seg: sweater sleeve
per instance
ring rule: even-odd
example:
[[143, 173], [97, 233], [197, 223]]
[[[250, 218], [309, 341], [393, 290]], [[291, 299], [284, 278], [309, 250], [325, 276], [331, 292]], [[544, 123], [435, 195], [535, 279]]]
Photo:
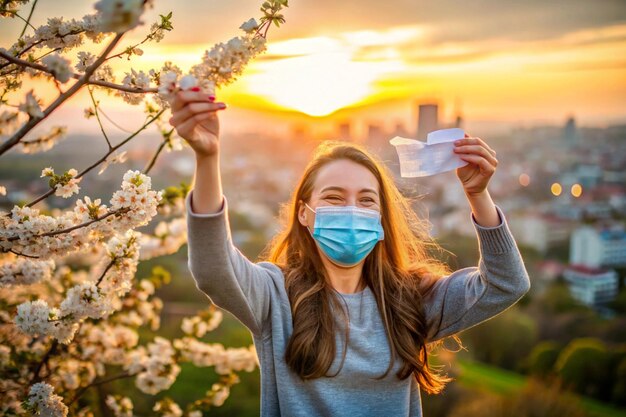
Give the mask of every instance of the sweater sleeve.
[[495, 205], [501, 222], [498, 226], [485, 227], [478, 224], [471, 212], [470, 216], [478, 237], [480, 258], [477, 266], [462, 268], [437, 280], [424, 296], [424, 306], [428, 332], [425, 342], [430, 343], [475, 326], [501, 313], [519, 301], [530, 289], [530, 280], [521, 255], [502, 210]]
[[214, 304], [232, 314], [255, 335], [261, 335], [269, 315], [271, 279], [268, 262], [253, 263], [234, 246], [231, 234], [228, 213], [228, 200], [223, 196], [223, 206], [219, 212], [207, 214], [196, 213], [192, 209], [193, 188], [185, 197], [188, 239], [188, 266], [197, 288], [207, 295]]

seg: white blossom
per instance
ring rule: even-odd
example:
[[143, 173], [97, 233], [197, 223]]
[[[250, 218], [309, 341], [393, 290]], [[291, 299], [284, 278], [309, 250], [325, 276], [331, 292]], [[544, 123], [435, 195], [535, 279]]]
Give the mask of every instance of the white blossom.
[[[81, 353], [81, 359], [93, 362], [97, 365], [119, 365], [130, 364], [132, 360], [128, 355], [132, 349], [136, 347], [139, 339], [137, 332], [128, 327], [121, 325], [112, 325], [106, 322], [102, 322], [97, 325], [88, 326], [84, 325], [81, 329], [82, 335], [82, 340], [86, 343]], [[133, 369], [134, 373], [138, 371]]]
[[90, 78], [90, 80], [101, 81], [115, 83], [116, 78], [111, 66], [107, 64], [103, 64], [96, 69]]
[[21, 141], [22, 148], [22, 152], [28, 154], [47, 151], [53, 147], [58, 143], [60, 139], [64, 138], [67, 131], [67, 126], [53, 126], [49, 132], [35, 139], [26, 141]]
[[52, 259], [43, 261], [26, 258], [18, 258], [18, 259], [0, 264], [0, 288], [15, 285], [27, 285], [50, 279], [56, 262]]
[[0, 369], [4, 368], [5, 366], [9, 364], [10, 360], [11, 348], [8, 346], [4, 345], [0, 345]]
[[182, 410], [178, 404], [173, 401], [169, 399], [164, 399], [156, 402], [152, 410], [158, 413], [156, 414], [161, 417], [181, 417], [183, 414]]
[[[189, 361], [199, 366], [213, 366], [220, 375], [259, 367], [254, 348], [226, 349], [221, 345], [203, 343], [195, 339], [220, 326], [223, 312], [213, 308], [183, 319], [181, 326], [188, 336], [172, 341], [157, 336], [150, 344], [139, 345], [138, 328], [146, 326], [158, 331], [163, 303], [155, 294], [155, 281], [135, 278], [138, 261], [176, 252], [186, 241], [183, 198], [161, 205], [162, 191], [152, 190], [151, 178], [138, 171], [128, 170], [106, 206], [99, 198], [82, 197], [67, 208], [14, 206], [0, 218], [0, 287], [4, 302], [9, 308], [0, 310], [0, 323], [5, 323], [3, 336], [10, 344], [0, 344], [0, 370], [9, 367], [14, 378], [0, 378], [0, 414], [66, 416], [69, 411], [60, 395], [70, 400], [98, 378], [106, 378], [110, 366], [121, 367], [135, 378], [135, 384], [142, 392], [153, 395], [170, 388], [180, 373], [179, 361]], [[48, 18], [46, 23], [25, 34], [4, 52], [32, 62], [39, 55], [46, 71], [14, 64], [0, 57], [0, 62], [13, 75], [8, 90], [17, 90], [22, 84], [21, 77], [43, 78], [51, 73], [57, 83], [66, 83], [77, 74], [84, 74], [99, 58], [90, 52], [69, 50], [80, 47], [86, 38], [100, 44], [112, 32], [121, 33], [142, 24], [141, 16], [154, 0], [97, 0], [95, 13], [85, 15], [80, 19]], [[200, 91], [214, 94], [216, 87], [233, 81], [251, 58], [265, 48], [265, 37], [252, 35], [259, 26], [253, 18], [239, 26], [247, 34], [214, 46], [187, 74], [169, 60], [158, 70], [137, 71], [130, 68], [120, 83], [138, 94], [100, 86], [106, 93], [121, 96], [126, 103], [139, 104], [145, 100], [145, 90], [158, 83], [157, 92], [146, 102], [147, 114], [156, 114], [177, 91], [200, 87]], [[45, 117], [42, 103], [31, 88], [12, 110], [0, 110], [0, 135], [10, 135], [23, 125], [26, 114], [33, 124]], [[40, 172], [56, 196], [68, 198], [80, 192], [78, 171], [72, 168], [58, 175], [50, 165]], [[66, 133], [65, 126], [54, 126], [43, 134], [23, 137], [17, 148], [25, 154], [50, 150]], [[186, 408], [185, 412], [173, 401], [165, 398], [155, 404], [151, 414], [172, 417], [202, 417], [202, 410]], [[127, 396], [109, 395], [104, 401], [116, 416], [133, 416], [133, 404]], [[211, 404], [219, 407], [229, 395], [231, 386], [219, 382], [206, 395]], [[116, 72], [106, 63], [95, 70], [89, 81], [116, 83]], [[151, 26], [148, 40], [160, 42], [169, 26], [170, 14]], [[152, 235], [133, 230], [149, 223], [158, 214], [180, 216], [157, 224]], [[45, 378], [24, 393], [22, 384], [33, 377], [34, 363], [42, 359], [40, 374], [34, 379]], [[126, 161], [125, 151], [109, 155], [100, 167], [100, 174], [111, 164]], [[165, 151], [182, 149], [182, 138], [173, 135], [166, 138]], [[75, 404], [72, 413], [80, 417], [94, 417], [88, 406]], [[5, 8], [17, 8], [29, 0], [5, 1]], [[134, 46], [128, 55], [143, 55], [143, 49]], [[51, 351], [51, 340], [66, 345]], [[95, 116], [95, 108], [84, 111], [87, 117]], [[66, 56], [77, 56], [75, 66]], [[0, 185], [0, 195], [6, 195], [6, 188]], [[163, 133], [168, 132], [156, 121]]]
[[143, 0], [100, 0], [94, 4], [94, 8], [99, 11], [100, 24], [100, 28], [104, 31], [121, 33], [131, 29], [143, 23], [140, 19], [143, 9]]
[[164, 38], [165, 34], [165, 30], [161, 28], [159, 24], [154, 22], [151, 26], [150, 31], [152, 35], [151, 39], [155, 41], [155, 42], [159, 42]]
[[[122, 81], [122, 83], [125, 87], [132, 88], [145, 89], [150, 87], [150, 79], [148, 75], [142, 71], [137, 72], [137, 71], [131, 68], [131, 73], [125, 73], [126, 75]], [[142, 102], [144, 98], [144, 93], [132, 93], [124, 91], [116, 90], [116, 95], [120, 96], [128, 103], [134, 105], [138, 104]]]
[[192, 362], [195, 366], [202, 367], [215, 366], [215, 371], [219, 374], [228, 374], [232, 371], [239, 371], [244, 370], [251, 373], [259, 364], [257, 355], [252, 344], [247, 348], [231, 348], [225, 349], [222, 344], [214, 343], [205, 343], [191, 337], [183, 337], [185, 338], [173, 340], [174, 347], [179, 350], [183, 359]]
[[75, 66], [76, 70], [80, 72], [85, 72], [87, 68], [91, 66], [95, 61], [96, 60], [96, 56], [95, 56], [89, 52], [80, 51], [77, 56], [78, 60], [78, 61]]
[[19, 113], [17, 112], [12, 112], [4, 110], [5, 111], [0, 112], [0, 135], [10, 134], [14, 131], [18, 123], [18, 119]]
[[78, 184], [83, 178], [76, 178], [77, 173], [78, 174], [77, 170], [72, 168], [66, 172], [70, 178], [61, 182], [57, 183], [55, 189], [55, 195], [67, 198], [74, 194], [78, 193], [80, 188], [79, 188]]
[[217, 328], [223, 319], [223, 314], [220, 310], [214, 309], [211, 313], [208, 319], [204, 319], [203, 317], [197, 316], [183, 318], [181, 328], [186, 334], [201, 338], [208, 332]]
[[26, 95], [24, 102], [19, 105], [19, 110], [24, 112], [28, 114], [33, 118], [37, 117], [40, 118], [44, 116], [44, 114], [41, 109], [39, 101], [33, 94], [34, 89], [31, 89]]
[[169, 222], [161, 221], [156, 227], [154, 231], [154, 235], [144, 234], [141, 235], [140, 252], [140, 259], [144, 260], [177, 252], [187, 241], [187, 235], [186, 220], [183, 218], [175, 218]]
[[106, 294], [102, 294], [97, 286], [91, 282], [86, 282], [75, 286], [68, 290], [66, 298], [60, 305], [61, 317], [71, 315], [72, 319], [76, 321], [80, 319], [89, 317], [95, 319], [106, 317], [112, 312], [112, 308], [110, 302], [107, 298]]
[[133, 404], [130, 398], [125, 396], [113, 395], [108, 395], [106, 399], [106, 404], [113, 412], [116, 417], [133, 417]]
[[88, 221], [102, 216], [106, 214], [107, 210], [106, 205], [100, 205], [101, 199], [97, 198], [93, 202], [89, 196], [84, 196], [84, 201], [80, 199], [76, 200], [76, 205], [74, 209], [75, 216], [76, 222], [83, 223]]
[[73, 74], [70, 65], [71, 65], [71, 61], [57, 53], [48, 55], [42, 58], [42, 64], [47, 67], [47, 69], [51, 71], [56, 79], [62, 83], [66, 83], [71, 78]]
[[258, 24], [254, 18], [252, 18], [242, 24], [239, 28], [243, 30], [248, 33], [250, 33], [257, 29], [259, 25]]
[[215, 406], [222, 406], [223, 404], [230, 394], [230, 390], [229, 386], [221, 384], [215, 383], [212, 386], [213, 395], [212, 400], [212, 404]]
[[49, 331], [51, 327], [49, 320], [51, 312], [47, 302], [40, 299], [38, 300], [25, 302], [19, 305], [17, 309], [17, 314], [14, 321], [18, 328], [25, 333], [32, 335], [46, 335]]
[[192, 75], [189, 74], [184, 76], [179, 80], [179, 86], [181, 90], [187, 90], [197, 86], [198, 84], [198, 80]]
[[136, 378], [135, 384], [142, 392], [153, 395], [161, 391], [168, 389], [175, 382], [176, 378], [180, 372], [180, 367], [174, 360], [175, 351], [170, 341], [157, 335], [152, 343], [148, 343], [147, 352], [142, 352], [138, 359], [140, 363], [127, 364], [125, 368], [131, 372], [131, 369], [141, 369]]
[[27, 39], [27, 44], [37, 44], [41, 47], [46, 47], [52, 49], [61, 48], [63, 51], [81, 45], [83, 41], [82, 36], [80, 33], [83, 29], [82, 22], [73, 19], [65, 22], [63, 17], [52, 17], [47, 19], [47, 24], [37, 28], [33, 37]]
[[[120, 215], [110, 215], [105, 219], [81, 226], [81, 217], [73, 210], [53, 216], [41, 215], [37, 208], [14, 206], [10, 216], [0, 216], [0, 246], [6, 250], [12, 249], [17, 252], [31, 256], [37, 256], [42, 260], [61, 255], [65, 256], [73, 252], [91, 248], [94, 232], [102, 240], [108, 239], [115, 235], [146, 224], [157, 214], [157, 207], [162, 198], [162, 191], [150, 190], [151, 184], [150, 178], [139, 171], [128, 171], [124, 177], [121, 190], [115, 192], [110, 201], [111, 205], [104, 215], [103, 206], [97, 210], [104, 216], [112, 212]], [[125, 281], [135, 268], [138, 260], [138, 248], [132, 247], [127, 250], [128, 258], [119, 261], [115, 269], [119, 276], [106, 281], [120, 290], [126, 287]], [[42, 171], [42, 176], [57, 177], [51, 167]], [[71, 170], [66, 172], [69, 185], [63, 188], [71, 187], [71, 181], [75, 172]], [[69, 229], [74, 226], [80, 226], [69, 232], [46, 235], [52, 232]], [[140, 232], [132, 237], [135, 246]], [[77, 204], [79, 212], [84, 209], [82, 202]]]
[[55, 370], [55, 374], [51, 378], [51, 380], [55, 381], [57, 386], [62, 386], [67, 390], [76, 390], [82, 386], [86, 386], [93, 382], [96, 377], [96, 370], [94, 364], [89, 361], [85, 361], [70, 357], [61, 362]]
[[98, 173], [98, 175], [102, 174], [107, 168], [109, 165], [126, 162], [127, 158], [127, 151], [125, 150], [121, 152], [115, 151], [113, 154], [109, 155], [103, 163]]
[[27, 402], [29, 407], [34, 411], [35, 415], [39, 415], [53, 417], [63, 417], [68, 415], [68, 407], [63, 403], [62, 398], [58, 395], [54, 394], [54, 388], [50, 385], [44, 382], [40, 382], [35, 384], [30, 388]]
[[173, 98], [173, 94], [177, 91], [177, 84], [178, 74], [172, 71], [165, 72], [161, 72], [160, 77], [158, 92], [165, 100], [170, 100]]

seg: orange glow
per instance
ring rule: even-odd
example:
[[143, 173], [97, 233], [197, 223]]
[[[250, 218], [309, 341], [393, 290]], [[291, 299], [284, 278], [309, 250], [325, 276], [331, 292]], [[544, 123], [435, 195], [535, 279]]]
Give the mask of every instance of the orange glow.
[[562, 186], [558, 183], [553, 183], [551, 186], [551, 191], [553, 195], [558, 196], [562, 193]]
[[582, 186], [579, 184], [573, 184], [571, 188], [571, 192], [572, 196], [576, 197], [580, 197], [582, 193]]
[[[462, 111], [466, 120], [488, 119], [495, 121], [546, 119], [546, 115], [561, 122], [565, 113], [573, 113], [583, 119], [624, 117], [626, 91], [623, 52], [626, 48], [626, 23], [575, 31], [554, 38], [522, 41], [486, 38], [451, 41], [438, 41], [431, 36], [438, 28], [423, 24], [390, 26], [386, 28], [356, 31], [346, 31], [339, 27], [301, 34], [298, 38], [275, 40], [269, 35], [266, 52], [251, 61], [234, 83], [218, 88], [218, 100], [227, 102], [232, 107], [252, 108], [266, 112], [285, 111], [320, 117], [328, 116], [341, 109], [352, 111], [363, 105], [436, 97], [448, 113], [457, 98], [463, 103]], [[163, 42], [142, 44], [144, 54], [130, 60], [114, 58], [111, 62], [119, 82], [131, 67], [137, 70], [159, 69], [165, 61], [172, 61], [184, 71], [201, 61], [204, 52], [213, 45], [195, 37], [195, 43], [167, 43], [167, 37]], [[41, 79], [30, 82], [43, 102], [50, 103], [58, 93], [49, 81], [44, 87]], [[129, 106], [120, 99], [99, 93], [102, 104], [122, 109]], [[67, 106], [86, 107], [90, 102], [87, 94], [68, 101]], [[88, 42], [79, 49], [97, 54], [105, 43], [94, 45]], [[183, 33], [193, 30], [182, 25], [174, 31]], [[114, 52], [121, 52], [127, 45], [123, 43]], [[5, 39], [4, 44], [11, 44], [14, 40]], [[225, 35], [221, 40], [226, 41], [231, 35]], [[12, 103], [23, 98], [21, 93]]]
[[530, 178], [528, 174], [524, 173], [521, 173], [519, 177], [519, 183], [523, 186], [525, 187], [529, 185], [530, 181]]

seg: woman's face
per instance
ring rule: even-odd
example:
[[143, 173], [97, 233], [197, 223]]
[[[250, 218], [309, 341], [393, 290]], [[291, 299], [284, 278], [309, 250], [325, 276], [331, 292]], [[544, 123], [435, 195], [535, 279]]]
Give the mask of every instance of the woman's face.
[[[355, 206], [380, 211], [379, 185], [377, 179], [366, 167], [347, 159], [340, 159], [328, 163], [319, 170], [310, 199], [307, 203], [314, 211], [317, 207], [334, 205], [343, 206]], [[316, 215], [303, 204], [300, 205], [298, 218], [301, 224], [308, 227], [313, 232]]]

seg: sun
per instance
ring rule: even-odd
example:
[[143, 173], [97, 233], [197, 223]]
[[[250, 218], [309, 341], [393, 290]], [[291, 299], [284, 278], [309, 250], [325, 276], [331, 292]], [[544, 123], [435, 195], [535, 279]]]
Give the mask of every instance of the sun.
[[319, 117], [328, 115], [339, 109], [361, 102], [374, 93], [374, 82], [385, 72], [398, 70], [399, 63], [393, 61], [373, 62], [354, 60], [352, 48], [326, 38], [308, 38], [306, 43], [290, 41], [288, 45], [277, 46], [282, 50], [277, 55], [287, 55], [288, 57], [258, 62], [251, 74], [246, 77], [246, 89], [249, 93], [263, 97], [282, 107], [299, 111], [306, 114]]

